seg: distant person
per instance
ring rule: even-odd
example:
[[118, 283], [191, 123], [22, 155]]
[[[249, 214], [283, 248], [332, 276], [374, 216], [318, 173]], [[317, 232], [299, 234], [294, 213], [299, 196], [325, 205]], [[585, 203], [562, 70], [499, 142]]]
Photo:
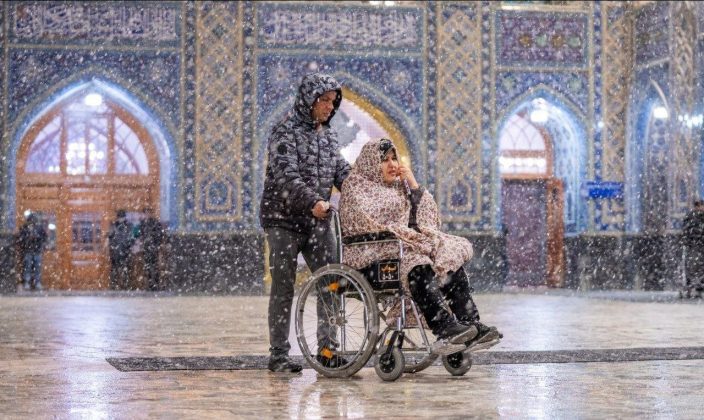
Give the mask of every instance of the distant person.
[[510, 269], [510, 264], [508, 256], [508, 244], [509, 230], [506, 224], [502, 223], [501, 227], [500, 244], [500, 277], [501, 285], [503, 286], [507, 284], [508, 277]]
[[111, 266], [110, 277], [110, 287], [114, 289], [127, 289], [129, 282], [131, 248], [134, 243], [133, 226], [127, 219], [125, 210], [121, 209], [116, 211], [116, 220], [111, 224], [108, 236], [108, 242]]
[[700, 200], [696, 200], [692, 209], [684, 218], [682, 231], [684, 248], [686, 253], [685, 262], [685, 275], [686, 281], [685, 288], [690, 294], [694, 289], [700, 296], [704, 288], [704, 201]]
[[165, 234], [163, 224], [155, 216], [152, 208], [148, 207], [143, 210], [145, 218], [139, 225], [137, 231], [137, 239], [141, 241], [143, 254], [144, 270], [147, 278], [149, 290], [157, 290], [160, 288], [159, 269], [159, 256], [160, 250]]
[[45, 228], [38, 219], [36, 215], [32, 213], [27, 216], [25, 222], [20, 229], [18, 236], [18, 246], [23, 264], [22, 280], [23, 278], [22, 289], [27, 290], [31, 289], [38, 290], [42, 290], [41, 275], [41, 269], [42, 257], [44, 246], [48, 236]]

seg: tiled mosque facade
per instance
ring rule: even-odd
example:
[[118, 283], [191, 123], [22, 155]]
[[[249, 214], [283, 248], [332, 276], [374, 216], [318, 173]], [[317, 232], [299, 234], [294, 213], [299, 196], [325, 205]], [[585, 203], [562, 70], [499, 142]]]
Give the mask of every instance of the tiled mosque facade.
[[[477, 252], [473, 264], [476, 284], [489, 286], [499, 259], [500, 191], [496, 138], [504, 123], [526, 101], [543, 97], [565, 114], [573, 133], [572, 144], [555, 145], [556, 168], [577, 152], [579, 166], [563, 173], [569, 218], [566, 222], [566, 287], [673, 288], [678, 248], [675, 244], [684, 213], [702, 192], [701, 128], [704, 8], [693, 2], [570, 1], [382, 2], [3, 2], [0, 11], [0, 125], [2, 156], [0, 167], [0, 227], [3, 233], [2, 257], [5, 273], [12, 267], [11, 237], [15, 229], [15, 158], [26, 126], [62, 95], [81, 84], [99, 83], [145, 114], [145, 122], [162, 140], [168, 176], [162, 180], [162, 217], [168, 221], [173, 250], [169, 263], [173, 282], [185, 290], [231, 291], [240, 288], [257, 291], [263, 279], [263, 235], [257, 220], [268, 131], [288, 110], [300, 76], [315, 69], [333, 74], [350, 90], [383, 112], [406, 140], [418, 178], [436, 197], [447, 230], [472, 238]], [[653, 109], [661, 104], [669, 109], [671, 118], [666, 123], [653, 118]], [[653, 266], [660, 270], [653, 280]]]

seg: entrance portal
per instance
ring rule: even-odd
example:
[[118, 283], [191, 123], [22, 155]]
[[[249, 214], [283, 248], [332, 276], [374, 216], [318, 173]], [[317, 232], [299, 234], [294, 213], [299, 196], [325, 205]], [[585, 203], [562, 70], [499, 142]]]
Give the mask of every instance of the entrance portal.
[[45, 287], [61, 289], [102, 289], [108, 287], [109, 261], [107, 247], [107, 233], [118, 209], [125, 209], [132, 222], [137, 223], [143, 207], [152, 207], [158, 215], [160, 201], [158, 156], [147, 130], [125, 109], [94, 91], [86, 89], [74, 94], [45, 113], [29, 129], [22, 140], [17, 161], [17, 193], [16, 220], [19, 227], [29, 212], [35, 213], [47, 226], [50, 238], [43, 260], [42, 276]]
[[502, 228], [506, 245], [505, 253], [508, 266], [506, 285], [521, 287], [551, 286], [558, 287], [562, 285], [564, 274], [564, 251], [563, 247], [564, 229], [564, 183], [553, 175], [553, 160], [551, 134], [539, 125], [547, 120], [547, 108], [542, 100], [537, 99], [532, 110], [523, 110], [511, 116], [506, 123], [500, 137], [500, 168], [502, 176]]

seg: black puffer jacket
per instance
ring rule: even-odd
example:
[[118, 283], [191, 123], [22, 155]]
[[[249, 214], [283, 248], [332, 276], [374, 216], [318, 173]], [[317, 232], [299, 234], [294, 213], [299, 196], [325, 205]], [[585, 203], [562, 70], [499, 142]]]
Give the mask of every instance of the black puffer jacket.
[[[350, 167], [338, 150], [337, 134], [329, 125], [342, 100], [341, 85], [331, 76], [320, 74], [310, 74], [303, 78], [294, 107], [293, 113], [274, 127], [268, 142], [268, 162], [263, 194], [260, 209], [260, 222], [263, 228], [280, 227], [302, 233], [309, 233], [316, 223], [311, 211], [315, 203], [320, 200], [329, 201], [333, 185], [341, 190], [342, 183], [349, 173]], [[334, 102], [334, 109], [320, 131], [316, 131], [315, 122], [311, 115], [312, 106], [318, 97], [328, 91], [336, 91], [338, 95]]]

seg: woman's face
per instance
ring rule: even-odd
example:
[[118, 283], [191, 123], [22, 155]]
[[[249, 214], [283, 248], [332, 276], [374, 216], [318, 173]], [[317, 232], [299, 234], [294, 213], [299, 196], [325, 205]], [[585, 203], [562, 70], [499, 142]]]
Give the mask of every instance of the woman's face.
[[384, 183], [390, 184], [394, 182], [398, 179], [398, 173], [399, 163], [397, 159], [395, 151], [392, 150], [386, 154], [382, 161], [381, 165], [382, 177]]

